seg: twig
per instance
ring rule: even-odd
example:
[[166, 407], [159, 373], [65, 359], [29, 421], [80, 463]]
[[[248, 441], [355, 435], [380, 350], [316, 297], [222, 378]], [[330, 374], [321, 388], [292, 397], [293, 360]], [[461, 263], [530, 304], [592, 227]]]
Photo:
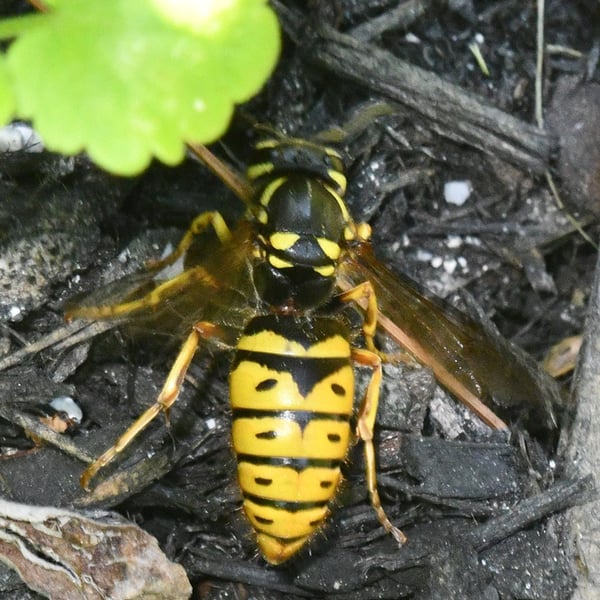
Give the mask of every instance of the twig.
[[490, 520], [466, 534], [465, 538], [480, 552], [544, 517], [567, 508], [583, 504], [597, 497], [594, 481], [591, 474], [578, 479], [560, 481], [546, 491], [526, 499], [521, 502], [507, 513]]
[[387, 31], [394, 29], [405, 29], [413, 23], [430, 9], [433, 2], [430, 0], [408, 0], [401, 3], [397, 6], [370, 20], [352, 29], [349, 34], [357, 40], [368, 41], [378, 36]]
[[27, 357], [36, 354], [49, 347], [55, 346], [57, 350], [64, 350], [80, 342], [94, 337], [117, 326], [119, 322], [114, 321], [110, 322], [98, 322], [86, 323], [80, 322], [70, 323], [59, 328], [53, 331], [49, 334], [0, 360], [0, 371], [16, 365], [23, 361]]
[[535, 117], [538, 128], [543, 129], [544, 125], [543, 120], [542, 95], [543, 64], [544, 52], [544, 22], [545, 0], [538, 0], [537, 5], [537, 46], [536, 67], [535, 90]]
[[557, 206], [565, 215], [569, 221], [581, 236], [585, 240], [594, 248], [597, 250], [599, 245], [591, 238], [583, 228], [582, 223], [571, 214], [566, 208], [562, 200], [553, 178], [549, 170], [546, 170], [544, 174], [549, 188]]
[[[547, 168], [554, 141], [549, 133], [522, 121], [486, 103], [482, 98], [470, 93], [430, 72], [412, 65], [372, 44], [363, 43], [323, 26], [318, 33], [308, 31], [312, 38], [302, 45], [309, 59], [341, 77], [348, 78], [409, 108], [424, 119], [424, 124], [443, 136], [480, 149], [491, 156], [498, 157], [537, 174], [543, 174]], [[273, 4], [277, 9], [284, 27], [291, 37], [300, 43], [307, 30], [305, 24], [299, 16], [274, 0]]]
[[[566, 464], [567, 476], [576, 477], [584, 473], [598, 473], [600, 469], [600, 405], [598, 401], [598, 390], [600, 386], [600, 347], [598, 341], [600, 334], [600, 261], [597, 261], [593, 287], [588, 309], [583, 346], [575, 375], [572, 422], [561, 440], [562, 452]], [[570, 513], [570, 530], [564, 543], [576, 549], [576, 561], [573, 572], [577, 580], [577, 590], [574, 597], [580, 600], [590, 600], [597, 597], [598, 588], [597, 583], [600, 579], [600, 545], [599, 522], [600, 500], [575, 509]]]

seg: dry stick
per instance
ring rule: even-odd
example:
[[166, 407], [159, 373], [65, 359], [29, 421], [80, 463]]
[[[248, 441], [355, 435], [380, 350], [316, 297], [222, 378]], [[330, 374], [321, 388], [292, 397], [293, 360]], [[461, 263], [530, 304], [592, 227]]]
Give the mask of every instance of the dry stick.
[[445, 137], [475, 147], [492, 156], [503, 159], [536, 174], [544, 174], [555, 142], [547, 132], [520, 120], [486, 103], [482, 98], [470, 93], [426, 70], [413, 66], [372, 44], [364, 43], [325, 27], [303, 45], [301, 36], [303, 21], [275, 0], [273, 3], [287, 32], [300, 43], [309, 59], [340, 76], [345, 77], [408, 107], [425, 119], [425, 124]]
[[[407, 0], [395, 7], [370, 20], [355, 27], [349, 32], [352, 37], [358, 40], [367, 41], [376, 37], [387, 31], [395, 29], [405, 29], [416, 21], [430, 9], [434, 3], [433, 0]], [[438, 0], [438, 6], [441, 2]]]
[[1, 359], [0, 360], [0, 371], [16, 365], [23, 361], [26, 357], [36, 354], [49, 347], [54, 346], [56, 350], [64, 350], [74, 345], [92, 338], [119, 325], [119, 321], [105, 322], [96, 322], [89, 323], [77, 322], [62, 326], [36, 341], [28, 344], [21, 349]]
[[[546, 490], [519, 502], [508, 512], [495, 517], [461, 535], [462, 541], [473, 547], [477, 552], [481, 552], [521, 530], [546, 517], [572, 507], [584, 505], [597, 497], [592, 476], [581, 476], [574, 479], [568, 479], [559, 481]], [[397, 572], [409, 568], [414, 569], [415, 565], [422, 561], [423, 550], [417, 546], [413, 552], [417, 553], [416, 561], [409, 544], [404, 551], [391, 558], [384, 556], [372, 556], [365, 560], [361, 567], [366, 574], [369, 570], [375, 567], [387, 571]], [[597, 595], [589, 596], [589, 600], [596, 599]]]
[[[595, 274], [585, 327], [584, 340], [574, 379], [572, 407], [573, 414], [569, 429], [565, 430], [560, 444], [566, 468], [566, 477], [579, 477], [588, 473], [598, 474], [600, 470], [600, 404], [598, 400], [598, 391], [600, 387], [600, 258], [596, 264]], [[573, 596], [577, 600], [593, 600], [597, 598], [600, 584], [600, 501], [597, 497], [595, 501], [571, 511], [565, 543], [571, 550], [573, 558], [572, 569], [577, 582], [577, 588]]]
[[539, 173], [545, 170], [551, 147], [547, 134], [497, 109], [484, 104], [472, 95], [430, 73], [407, 64], [387, 52], [374, 47], [356, 43], [350, 38], [336, 34], [333, 38], [325, 39], [312, 50], [315, 59], [322, 64], [328, 65], [339, 73], [361, 82], [368, 82], [370, 87], [415, 110], [432, 122], [436, 130], [442, 135], [471, 145], [487, 153]]
[[19, 407], [9, 403], [0, 403], [0, 416], [4, 419], [16, 425], [45, 442], [63, 451], [66, 455], [74, 457], [83, 462], [88, 463], [92, 461], [94, 457], [84, 448], [80, 438], [78, 440], [70, 436], [59, 433], [44, 424], [36, 417], [24, 414], [20, 411]]
[[582, 222], [576, 218], [566, 209], [555, 183], [550, 170], [546, 170], [544, 174], [549, 188], [556, 204], [561, 211], [563, 211], [569, 221], [585, 241], [590, 244], [593, 248], [598, 249], [598, 245], [587, 233], [583, 228]]
[[273, 569], [266, 569], [261, 565], [253, 565], [249, 563], [230, 559], [224, 560], [220, 557], [216, 558], [208, 557], [203, 554], [195, 553], [193, 565], [190, 570], [190, 576], [207, 575], [211, 578], [218, 578], [225, 581], [230, 581], [260, 587], [268, 590], [279, 591], [285, 594], [308, 598], [314, 597], [313, 593], [293, 584], [293, 580], [284, 571]]
[[485, 549], [549, 515], [576, 506], [584, 505], [597, 497], [594, 481], [591, 474], [574, 479], [567, 479], [559, 481], [545, 491], [525, 499], [513, 506], [509, 512], [502, 514], [471, 530], [464, 537], [480, 552]]
[[537, 5], [537, 45], [536, 68], [535, 91], [535, 116], [537, 125], [541, 130], [544, 126], [543, 119], [542, 96], [543, 55], [544, 53], [544, 12], [545, 0], [538, 0]]

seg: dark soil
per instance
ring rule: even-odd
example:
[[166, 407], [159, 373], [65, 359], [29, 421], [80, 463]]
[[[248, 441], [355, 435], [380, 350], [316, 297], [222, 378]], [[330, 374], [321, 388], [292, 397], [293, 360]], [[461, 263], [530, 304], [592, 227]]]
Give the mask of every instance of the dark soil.
[[[391, 366], [386, 370], [378, 435], [380, 493], [391, 520], [405, 531], [410, 541], [400, 550], [379, 526], [367, 499], [360, 448], [353, 452], [333, 518], [307, 551], [283, 567], [270, 568], [258, 557], [253, 537], [242, 515], [229, 439], [230, 411], [227, 401], [228, 353], [200, 353], [166, 426], [161, 417], [98, 480], [112, 474], [121, 477], [106, 496], [85, 493], [77, 483], [84, 466], [73, 454], [95, 458], [156, 398], [177, 349], [175, 337], [115, 328], [73, 346], [57, 346], [14, 360], [0, 375], [0, 478], [3, 497], [23, 503], [115, 509], [157, 537], [165, 554], [184, 565], [198, 598], [351, 598], [570, 599], [576, 586], [575, 551], [567, 542], [563, 510], [590, 498], [591, 481], [567, 477], [557, 442], [571, 415], [568, 399], [558, 414], [558, 431], [527, 430], [527, 405], [500, 417], [510, 422], [510, 432], [492, 430], [435, 384], [430, 370]], [[582, 334], [594, 273], [600, 207], [599, 56], [600, 10], [596, 1], [546, 1], [542, 101], [547, 124], [540, 130], [535, 123], [536, 5], [517, 1], [406, 1], [412, 10], [400, 14], [397, 1], [277, 3], [285, 30], [282, 60], [262, 94], [240, 110], [225, 141], [213, 150], [243, 171], [255, 136], [248, 118], [301, 138], [350, 123], [368, 102], [383, 101], [393, 106], [389, 114], [363, 123], [340, 146], [349, 170], [348, 202], [356, 220], [370, 221], [377, 258], [498, 331], [537, 360], [566, 337]], [[192, 160], [173, 170], [157, 164], [137, 180], [119, 180], [100, 173], [81, 156], [68, 170], [59, 156], [23, 153], [0, 158], [0, 318], [0, 360], [62, 327], [65, 300], [95, 290], [139, 268], [147, 258], [159, 256], [168, 240], [175, 244], [195, 214], [218, 207], [232, 223], [243, 212], [239, 202], [214, 176]], [[75, 397], [84, 410], [84, 423], [69, 436], [46, 436], [48, 444], [30, 452], [9, 453], [33, 446], [20, 425], [44, 436], [36, 414], [51, 398], [65, 394]], [[444, 200], [444, 183], [467, 181], [472, 193], [460, 207]], [[0, 579], [1, 598], [37, 598], [6, 576]], [[490, 74], [483, 74], [469, 45], [478, 46]], [[554, 178], [564, 205], [558, 205], [550, 190], [546, 173]], [[566, 399], [571, 381], [567, 373], [560, 382]], [[94, 293], [94, 298], [110, 298], [111, 289]]]

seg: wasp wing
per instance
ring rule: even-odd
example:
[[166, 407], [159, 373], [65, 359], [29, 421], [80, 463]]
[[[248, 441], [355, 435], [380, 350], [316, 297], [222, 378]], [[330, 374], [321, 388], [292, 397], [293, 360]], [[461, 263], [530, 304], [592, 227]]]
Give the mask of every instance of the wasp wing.
[[169, 336], [182, 337], [189, 332], [194, 323], [201, 321], [209, 321], [233, 328], [239, 328], [255, 301], [250, 271], [249, 258], [251, 254], [252, 240], [251, 223], [242, 220], [227, 242], [200, 240], [201, 253], [194, 245], [185, 256], [183, 271], [164, 280], [162, 270], [150, 269], [117, 280], [83, 298], [67, 304], [66, 319], [92, 319], [97, 320], [120, 319], [134, 325], [136, 329], [168, 332]]
[[[531, 357], [494, 331], [447, 304], [424, 290], [407, 276], [393, 272], [374, 256], [369, 243], [360, 243], [348, 250], [342, 261], [339, 281], [342, 288], [355, 285], [368, 279], [376, 291], [380, 313], [379, 324], [390, 337], [415, 356], [418, 361], [430, 367], [440, 383], [467, 405], [473, 407], [483, 420], [496, 427], [499, 421], [494, 420], [494, 411], [506, 418], [525, 417], [526, 424], [532, 432], [542, 433], [556, 428], [555, 409], [562, 405], [560, 390], [556, 382], [545, 373]], [[476, 410], [477, 399], [481, 400], [491, 411]]]

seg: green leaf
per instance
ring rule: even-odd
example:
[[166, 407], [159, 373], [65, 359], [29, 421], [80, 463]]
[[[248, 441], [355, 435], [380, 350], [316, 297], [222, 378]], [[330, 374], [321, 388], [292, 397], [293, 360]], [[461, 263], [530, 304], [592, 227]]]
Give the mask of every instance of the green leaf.
[[15, 102], [12, 89], [7, 70], [4, 57], [0, 55], [0, 127], [8, 122], [13, 115], [15, 107]]
[[[186, 142], [208, 143], [219, 137], [226, 129], [235, 105], [248, 99], [259, 90], [275, 65], [279, 47], [279, 31], [275, 16], [264, 0], [125, 0], [59, 0], [52, 11], [43, 15], [8, 48], [8, 65], [14, 82], [18, 116], [30, 119], [50, 150], [72, 155], [84, 149], [102, 167], [119, 174], [135, 174], [147, 166], [153, 156], [168, 164], [175, 164], [184, 157]], [[208, 10], [213, 2], [220, 7], [209, 14]], [[205, 10], [201, 16], [197, 9], [201, 4]]]

